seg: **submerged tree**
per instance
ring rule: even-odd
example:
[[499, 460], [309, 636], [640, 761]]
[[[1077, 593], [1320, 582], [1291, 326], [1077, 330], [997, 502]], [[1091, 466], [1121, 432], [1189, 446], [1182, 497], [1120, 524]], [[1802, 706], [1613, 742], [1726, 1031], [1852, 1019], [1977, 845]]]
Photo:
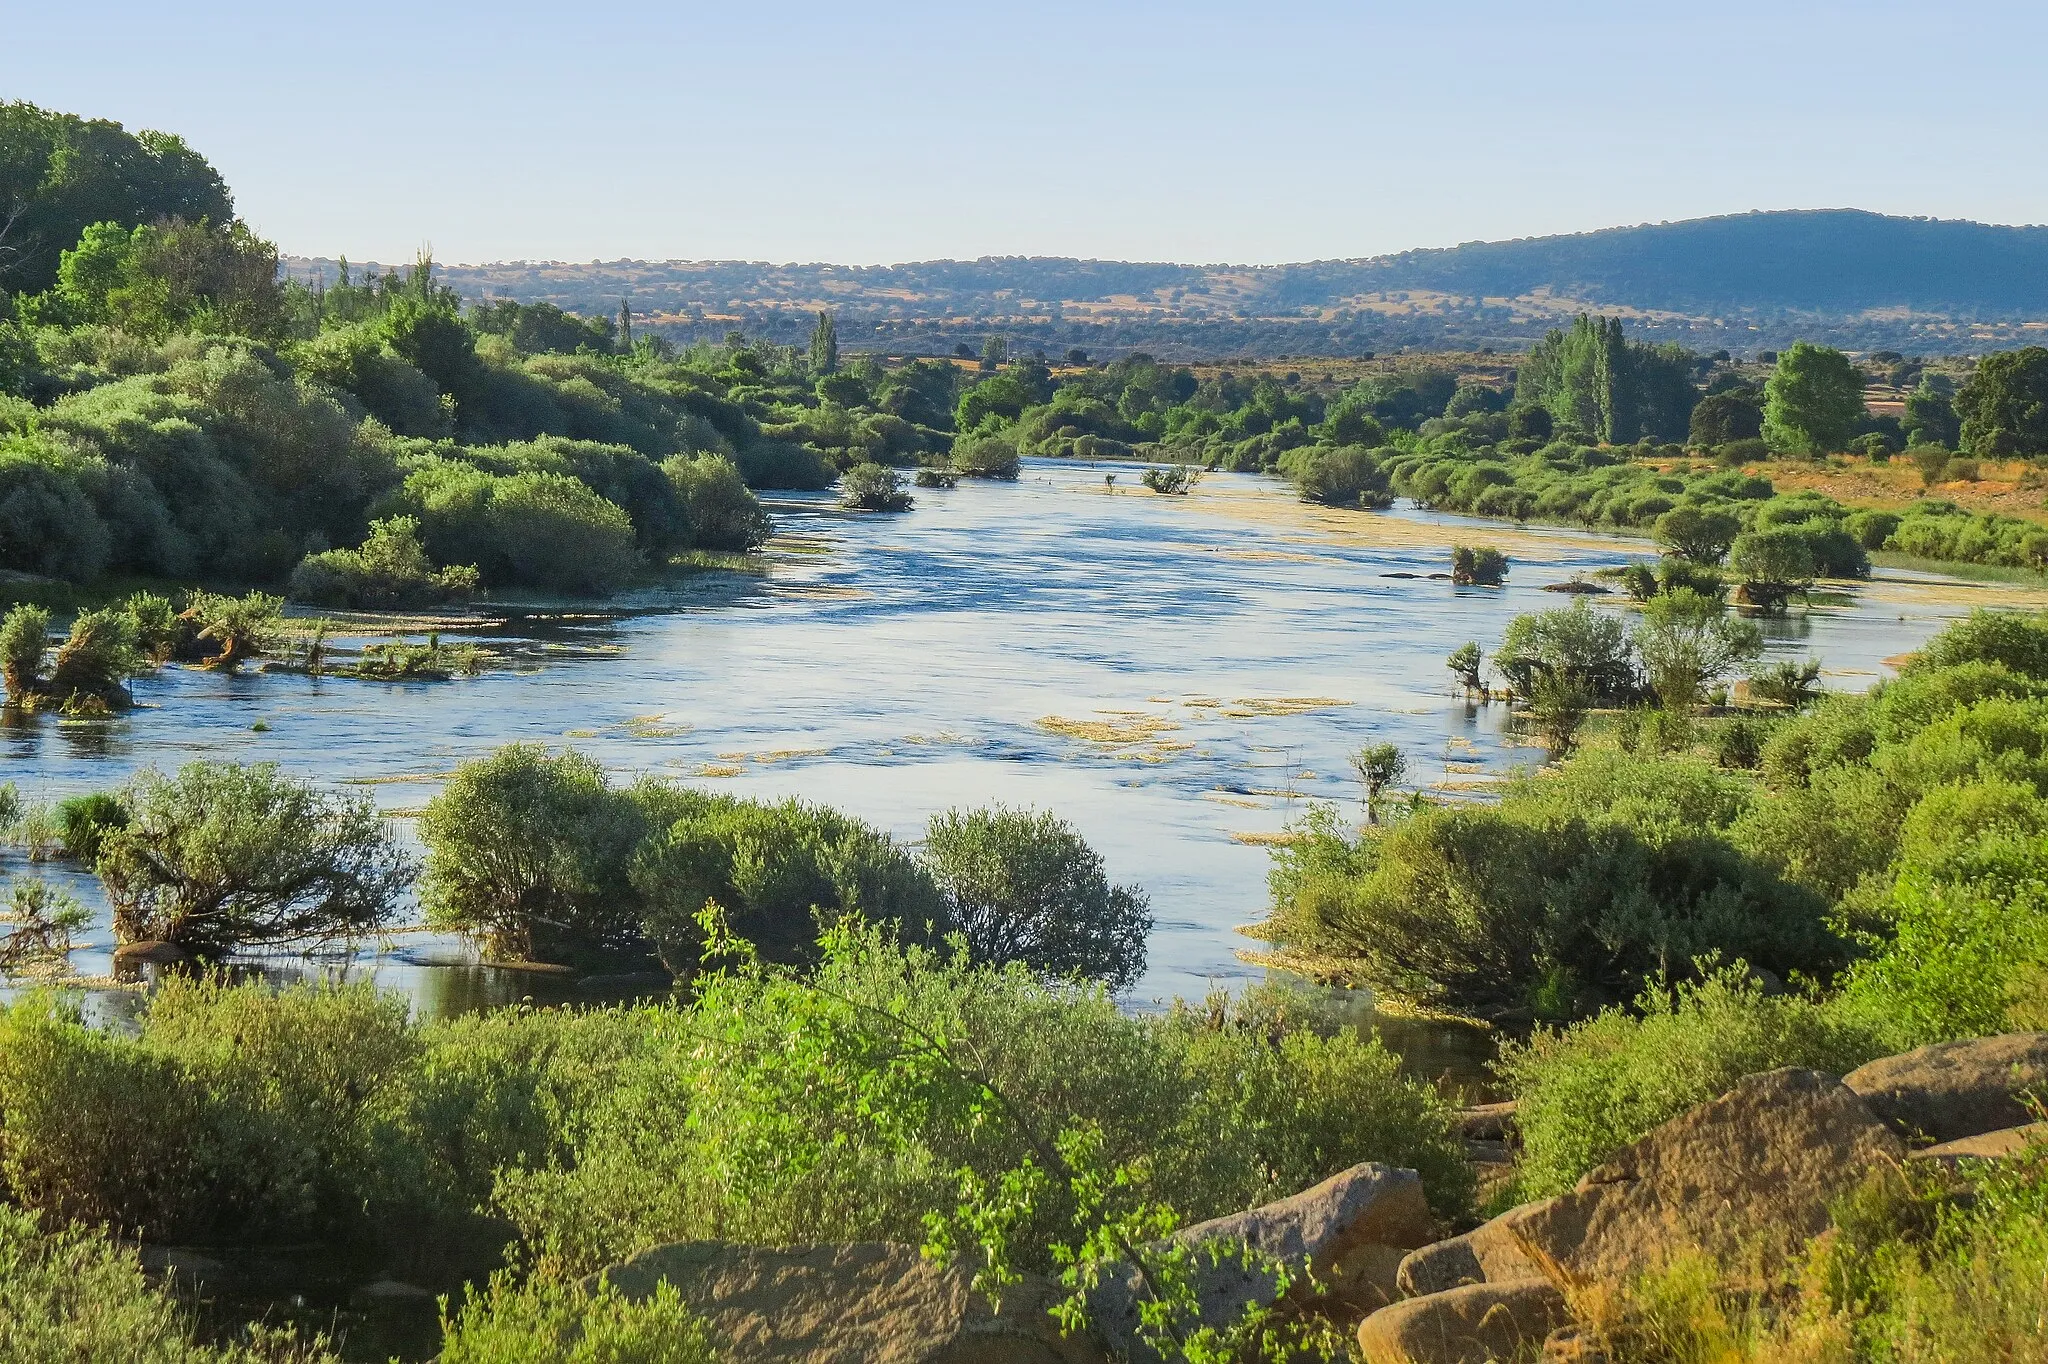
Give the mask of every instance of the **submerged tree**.
[[1649, 686], [1665, 709], [1683, 717], [1697, 706], [1708, 685], [1761, 654], [1764, 639], [1755, 623], [1730, 615], [1722, 601], [1685, 587], [1658, 594], [1646, 603], [1633, 637]]
[[1448, 655], [1445, 665], [1455, 674], [1466, 693], [1477, 692], [1484, 696], [1486, 691], [1482, 669], [1483, 653], [1476, 641], [1469, 641]]
[[1386, 788], [1406, 776], [1407, 766], [1405, 757], [1393, 743], [1381, 743], [1363, 748], [1353, 756], [1352, 763], [1359, 774], [1364, 788], [1364, 806], [1367, 823], [1375, 823]]

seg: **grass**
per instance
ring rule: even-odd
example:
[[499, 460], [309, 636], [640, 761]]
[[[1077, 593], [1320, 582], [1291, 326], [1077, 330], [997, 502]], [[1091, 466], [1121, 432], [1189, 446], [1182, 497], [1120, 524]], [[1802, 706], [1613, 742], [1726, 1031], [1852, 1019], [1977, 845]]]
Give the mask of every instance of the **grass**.
[[2007, 583], [2038, 587], [2048, 587], [2048, 576], [2034, 569], [2021, 567], [1931, 559], [1892, 551], [1877, 551], [1870, 556], [1875, 567], [1943, 575], [1964, 580], [1995, 583]]

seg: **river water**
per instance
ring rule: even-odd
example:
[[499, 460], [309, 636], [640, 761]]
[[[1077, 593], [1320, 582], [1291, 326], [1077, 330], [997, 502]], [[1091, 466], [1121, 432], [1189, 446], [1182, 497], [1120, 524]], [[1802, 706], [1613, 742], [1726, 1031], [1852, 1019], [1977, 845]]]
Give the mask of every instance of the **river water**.
[[[796, 795], [841, 807], [911, 840], [934, 810], [993, 802], [1054, 808], [1101, 850], [1115, 879], [1144, 886], [1158, 921], [1135, 1007], [1262, 974], [1235, 954], [1252, 944], [1233, 929], [1262, 916], [1271, 839], [1312, 800], [1356, 807], [1348, 753], [1387, 740], [1408, 755], [1410, 784], [1461, 796], [1542, 755], [1507, 730], [1504, 706], [1472, 706], [1456, 695], [1443, 656], [1469, 638], [1490, 649], [1512, 616], [1568, 600], [1540, 589], [1644, 553], [1644, 542], [1576, 532], [1523, 529], [1414, 511], [1369, 513], [1302, 506], [1282, 484], [1249, 475], [1210, 475], [1190, 498], [1149, 494], [1128, 467], [1030, 461], [1020, 482], [918, 491], [916, 509], [897, 516], [840, 513], [824, 495], [772, 502], [778, 530], [765, 574], [706, 573], [612, 609], [509, 619], [479, 638], [507, 661], [472, 680], [404, 684], [169, 668], [135, 684], [139, 708], [115, 721], [81, 724], [34, 716], [0, 733], [0, 775], [38, 801], [116, 785], [135, 769], [208, 757], [259, 762], [371, 795], [405, 828], [456, 764], [516, 740], [578, 747], [625, 779], [644, 772], [756, 796]], [[1844, 597], [1770, 626], [1774, 652], [1822, 658], [1832, 686], [1859, 688], [1969, 605], [2019, 599], [2012, 589], [1883, 576]], [[408, 991], [427, 1015], [563, 994], [562, 983], [480, 966], [458, 940], [406, 932], [320, 967]], [[1513, 562], [1505, 589], [1459, 588], [1441, 579], [1453, 541], [1500, 545]], [[112, 941], [103, 923], [73, 964], [88, 976], [108, 971]], [[44, 867], [92, 905], [102, 904], [90, 875]]]

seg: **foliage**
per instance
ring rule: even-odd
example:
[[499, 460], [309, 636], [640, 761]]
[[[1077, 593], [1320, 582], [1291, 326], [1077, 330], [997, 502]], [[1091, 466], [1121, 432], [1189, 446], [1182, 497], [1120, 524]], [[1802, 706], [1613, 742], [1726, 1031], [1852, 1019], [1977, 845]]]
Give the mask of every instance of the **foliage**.
[[509, 1273], [500, 1271], [481, 1291], [473, 1290], [453, 1319], [445, 1320], [441, 1364], [714, 1364], [716, 1356], [702, 1324], [692, 1316], [673, 1285], [663, 1280], [645, 1300], [630, 1300], [609, 1282], [591, 1289], [538, 1277], [516, 1285]]
[[212, 642], [218, 651], [205, 661], [207, 666], [225, 671], [235, 671], [243, 661], [275, 650], [281, 633], [282, 598], [255, 591], [239, 598], [195, 589], [185, 613], [198, 628], [196, 639]]
[[911, 942], [935, 938], [949, 929], [948, 906], [930, 874], [886, 834], [834, 810], [794, 800], [770, 803], [690, 792], [673, 792], [633, 861], [630, 881], [644, 903], [644, 925], [668, 968], [680, 975], [695, 973], [704, 944], [700, 921], [710, 905], [718, 906], [731, 930], [765, 961], [790, 964], [812, 960], [820, 933], [848, 916], [887, 926]]
[[307, 556], [293, 572], [287, 592], [296, 600], [330, 606], [377, 610], [398, 610], [466, 600], [479, 588], [479, 574], [473, 566], [435, 569], [420, 540], [418, 520], [410, 517], [395, 517], [373, 522], [367, 539], [354, 550], [332, 550]]
[[974, 960], [999, 965], [1017, 962], [1052, 978], [1079, 976], [1103, 981], [1113, 992], [1128, 989], [1143, 971], [1152, 918], [1142, 889], [1109, 884], [1102, 859], [1072, 827], [1049, 813], [996, 806], [972, 811], [951, 810], [931, 818], [920, 858], [947, 901], [950, 919]]
[[1666, 441], [1684, 440], [1696, 397], [1691, 381], [1690, 357], [1677, 346], [1654, 347], [1625, 339], [1621, 319], [1578, 315], [1569, 331], [1552, 330], [1530, 350], [1517, 377], [1517, 400], [1543, 405], [1559, 426], [1574, 429], [1607, 443], [1626, 444], [1643, 437]]
[[963, 476], [1013, 481], [1019, 477], [1020, 463], [1015, 441], [1002, 435], [961, 436], [954, 443], [949, 462], [953, 471]]
[[495, 954], [514, 960], [552, 960], [575, 947], [627, 943], [639, 935], [639, 914], [627, 877], [629, 863], [648, 827], [639, 806], [611, 788], [599, 766], [573, 751], [552, 755], [538, 745], [514, 744], [462, 765], [421, 816], [419, 830], [427, 850], [420, 898], [431, 924], [476, 936]]
[[1452, 549], [1452, 581], [1456, 584], [1468, 585], [1499, 586], [1505, 581], [1509, 560], [1500, 550], [1488, 546], [1474, 547], [1459, 545]]
[[673, 483], [686, 510], [694, 547], [730, 551], [750, 551], [765, 543], [773, 529], [767, 514], [729, 457], [708, 452], [692, 457], [675, 456], [664, 462], [661, 469]]
[[14, 607], [0, 623], [0, 678], [3, 678], [8, 703], [12, 705], [30, 704], [43, 688], [43, 662], [48, 649], [50, 613], [43, 607], [31, 604]]
[[1467, 693], [1476, 692], [1484, 693], [1486, 689], [1482, 669], [1483, 653], [1476, 641], [1469, 641], [1452, 652], [1446, 659], [1446, 665], [1460, 681], [1462, 687]]
[[1818, 572], [1809, 541], [1802, 532], [1791, 527], [1745, 533], [1734, 542], [1731, 565], [1740, 582], [1745, 601], [1767, 612], [1782, 611], [1789, 597], [1809, 591]]
[[1581, 599], [1566, 607], [1515, 617], [1494, 654], [1494, 663], [1518, 698], [1533, 699], [1538, 681], [1545, 678], [1571, 683], [1595, 702], [1631, 699], [1637, 692], [1637, 675], [1625, 624], [1617, 614], [1592, 609]]
[[1375, 456], [1359, 445], [1311, 446], [1288, 452], [1279, 461], [1279, 469], [1295, 483], [1303, 500], [1341, 507], [1381, 508], [1392, 504], [1386, 474]]
[[1976, 454], [1991, 457], [2032, 456], [2048, 453], [2048, 347], [2030, 346], [2018, 350], [1994, 353], [1983, 357], [1955, 397], [1955, 407], [1961, 418], [1959, 434], [1963, 447]]
[[1632, 637], [1649, 687], [1666, 709], [1682, 715], [1699, 705], [1707, 687], [1762, 652], [1762, 635], [1755, 623], [1730, 615], [1719, 598], [1706, 596], [1687, 587], [1657, 594], [1646, 603]]
[[1364, 790], [1364, 805], [1368, 824], [1374, 822], [1386, 789], [1406, 776], [1407, 764], [1404, 755], [1391, 742], [1363, 747], [1352, 757], [1352, 765], [1359, 774]]
[[1819, 680], [1822, 669], [1818, 660], [1809, 659], [1803, 662], [1784, 660], [1770, 667], [1750, 674], [1747, 680], [1751, 699], [1800, 711], [1820, 695]]
[[1203, 471], [1199, 466], [1187, 464], [1175, 464], [1166, 466], [1149, 466], [1140, 478], [1143, 485], [1155, 493], [1171, 495], [1186, 495], [1199, 483]]
[[545, 471], [495, 475], [470, 465], [435, 459], [417, 465], [391, 503], [393, 510], [418, 522], [429, 555], [435, 562], [473, 564], [487, 587], [519, 586], [584, 595], [604, 593], [622, 584], [635, 570], [638, 560], [632, 523], [626, 513], [570, 474]]
[[94, 864], [107, 834], [126, 825], [130, 820], [129, 810], [117, 794], [101, 791], [67, 798], [56, 805], [56, 815], [66, 855], [87, 865]]
[[1817, 456], [1845, 448], [1862, 414], [1862, 378], [1848, 358], [1838, 350], [1801, 341], [1780, 354], [1775, 370], [1767, 382], [1763, 435], [1773, 451]]
[[848, 470], [841, 478], [840, 506], [853, 510], [897, 512], [908, 510], [913, 502], [911, 495], [903, 489], [901, 477], [896, 471], [880, 464], [866, 463]]
[[31, 974], [40, 969], [62, 971], [76, 935], [90, 927], [91, 913], [76, 899], [39, 878], [12, 881], [6, 901], [0, 904], [0, 976]]
[[123, 941], [167, 941], [201, 958], [219, 958], [241, 947], [365, 936], [386, 923], [412, 873], [390, 830], [367, 798], [337, 797], [285, 776], [269, 763], [246, 767], [203, 760], [190, 763], [168, 778], [152, 769], [135, 776], [120, 796], [131, 817], [125, 825], [103, 833], [97, 867], [113, 906], [115, 929]]
[[1681, 506], [1664, 513], [1654, 522], [1653, 533], [1658, 543], [1672, 553], [1697, 564], [1711, 566], [1720, 562], [1742, 529], [1741, 518], [1729, 512], [1703, 509], [1696, 506]]

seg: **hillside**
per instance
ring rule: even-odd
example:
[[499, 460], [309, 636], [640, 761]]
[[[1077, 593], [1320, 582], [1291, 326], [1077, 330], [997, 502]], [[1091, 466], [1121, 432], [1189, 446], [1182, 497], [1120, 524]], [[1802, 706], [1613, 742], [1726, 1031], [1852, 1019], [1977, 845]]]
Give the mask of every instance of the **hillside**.
[[[1854, 349], [1954, 353], [2014, 344], [2048, 332], [2048, 229], [1878, 215], [1853, 209], [1746, 214], [1400, 253], [1376, 258], [1255, 267], [1011, 257], [874, 266], [676, 261], [524, 262], [444, 267], [447, 281], [467, 296], [545, 300], [576, 312], [607, 316], [628, 298], [637, 316], [681, 340], [719, 337], [733, 328], [792, 342], [804, 337], [815, 309], [833, 309], [849, 344], [898, 350], [945, 350], [999, 331], [1024, 347], [1112, 352], [1141, 348], [1172, 358], [1332, 354], [1411, 348], [1518, 349], [1577, 310], [1623, 314], [1637, 333], [1705, 349], [1768, 350], [1805, 336]], [[335, 278], [336, 261], [293, 257], [286, 263], [301, 278]]]

